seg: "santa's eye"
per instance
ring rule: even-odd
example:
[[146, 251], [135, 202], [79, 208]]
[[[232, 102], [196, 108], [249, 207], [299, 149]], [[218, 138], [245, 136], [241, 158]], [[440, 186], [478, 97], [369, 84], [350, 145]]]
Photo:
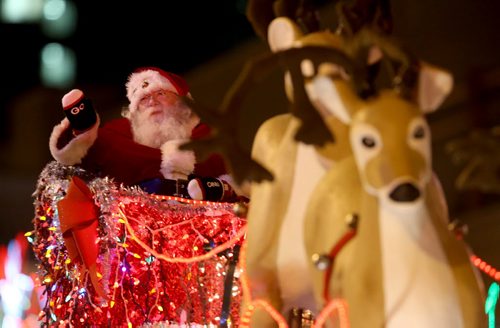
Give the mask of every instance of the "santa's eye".
[[144, 103], [148, 101], [152, 98], [151, 95], [146, 95], [148, 96], [145, 96], [140, 99], [140, 103]]
[[368, 148], [372, 148], [375, 147], [376, 143], [375, 139], [374, 138], [369, 136], [364, 136], [361, 141], [364, 147]]

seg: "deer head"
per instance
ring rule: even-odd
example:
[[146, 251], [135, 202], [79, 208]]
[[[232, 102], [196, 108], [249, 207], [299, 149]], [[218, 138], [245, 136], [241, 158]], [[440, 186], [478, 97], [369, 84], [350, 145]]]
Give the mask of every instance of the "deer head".
[[[316, 67], [311, 60], [304, 59], [300, 65], [308, 97], [337, 140], [337, 151], [340, 144], [349, 147], [353, 151], [364, 187], [369, 193], [391, 202], [404, 203], [418, 201], [431, 176], [431, 158], [430, 129], [424, 117], [425, 113], [435, 110], [443, 101], [452, 88], [452, 77], [446, 72], [423, 63], [419, 63], [416, 85], [410, 86], [411, 92], [402, 93], [401, 85], [396, 84], [362, 98], [353, 86], [353, 78], [336, 63], [323, 62]], [[303, 35], [295, 24], [287, 18], [278, 18], [273, 21], [269, 28], [268, 40], [272, 51], [281, 51], [296, 47], [319, 46], [344, 50], [352, 56], [356, 56], [350, 44], [336, 35], [327, 31]], [[374, 44], [367, 44], [364, 66], [380, 61], [389, 46]], [[289, 72], [285, 76], [285, 88], [289, 99], [293, 102], [293, 88]]]
[[451, 78], [447, 73], [425, 65], [420, 71], [418, 101], [413, 101], [401, 96], [396, 89], [386, 89], [367, 99], [360, 99], [346, 80], [333, 79], [326, 75], [319, 75], [314, 78], [308, 91], [316, 106], [321, 109], [324, 116], [333, 115], [349, 127], [349, 140], [364, 189], [381, 201], [402, 204], [420, 201], [432, 174], [431, 145], [431, 133], [424, 114], [437, 108], [451, 89]]

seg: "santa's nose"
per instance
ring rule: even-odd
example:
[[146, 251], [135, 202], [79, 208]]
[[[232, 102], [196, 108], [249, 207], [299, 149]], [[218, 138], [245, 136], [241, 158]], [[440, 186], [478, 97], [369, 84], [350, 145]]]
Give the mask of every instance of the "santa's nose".
[[150, 95], [147, 97], [146, 104], [149, 106], [153, 105], [157, 103], [157, 100], [154, 94], [152, 95]]

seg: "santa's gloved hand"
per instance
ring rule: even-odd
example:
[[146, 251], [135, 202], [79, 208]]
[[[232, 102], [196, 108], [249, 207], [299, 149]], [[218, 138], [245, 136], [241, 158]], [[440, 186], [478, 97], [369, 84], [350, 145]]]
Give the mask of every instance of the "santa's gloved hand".
[[74, 133], [79, 134], [84, 132], [88, 130], [96, 124], [97, 120], [97, 115], [94, 109], [90, 100], [84, 96], [84, 93], [78, 89], [74, 89], [64, 95], [62, 99], [62, 105], [65, 115], [68, 119], [72, 128]]
[[191, 177], [188, 183], [187, 190], [190, 197], [195, 200], [201, 200], [214, 201], [227, 202], [236, 201], [238, 198], [234, 190], [229, 183], [221, 179], [210, 177]]

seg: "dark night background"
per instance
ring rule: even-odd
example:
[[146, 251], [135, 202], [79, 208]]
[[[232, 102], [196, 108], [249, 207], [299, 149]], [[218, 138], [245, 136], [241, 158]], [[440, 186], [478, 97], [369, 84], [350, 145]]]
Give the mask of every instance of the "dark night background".
[[220, 1], [156, 1], [122, 2], [118, 5], [107, 1], [80, 1], [76, 3], [78, 11], [78, 25], [74, 34], [64, 39], [53, 39], [44, 35], [38, 24], [1, 24], [0, 35], [2, 46], [2, 123], [2, 135], [4, 139], [9, 137], [9, 113], [6, 107], [12, 96], [27, 89], [38, 85], [39, 50], [47, 43], [57, 41], [74, 50], [78, 58], [77, 75], [77, 84], [101, 83], [122, 85], [131, 71], [138, 66], [153, 65], [182, 74], [253, 35], [253, 31], [244, 14], [244, 1]]
[[[78, 10], [78, 24], [74, 34], [64, 39], [55, 39], [45, 36], [37, 24], [0, 24], [1, 62], [0, 85], [0, 243], [6, 243], [19, 231], [31, 230], [33, 208], [31, 194], [34, 190], [37, 176], [49, 160], [48, 139], [52, 127], [64, 117], [59, 103], [66, 90], [42, 87], [38, 75], [40, 49], [48, 42], [59, 42], [73, 49], [78, 61], [76, 87], [81, 88], [94, 100], [94, 105], [104, 118], [119, 115], [120, 107], [126, 104], [124, 84], [131, 71], [138, 66], [153, 65], [185, 76], [192, 88], [192, 95], [201, 103], [218, 104], [245, 62], [253, 56], [267, 50], [266, 44], [257, 38], [245, 16], [245, 1], [216, 0], [211, 1], [83, 1], [75, 2]], [[452, 215], [466, 220], [470, 227], [470, 241], [477, 252], [499, 267], [498, 241], [500, 237], [500, 203], [497, 195], [486, 195], [475, 192], [458, 192], [452, 183], [460, 170], [451, 163], [444, 149], [446, 142], [477, 128], [489, 128], [500, 124], [500, 30], [500, 0], [471, 1], [467, 0], [450, 1], [420, 0], [393, 2], [394, 35], [412, 50], [419, 58], [450, 70], [456, 79], [454, 91], [441, 110], [429, 117], [434, 139], [434, 167], [443, 184]], [[263, 86], [250, 101], [255, 106], [266, 106], [275, 112], [283, 109], [282, 81], [279, 75], [263, 82]]]
[[[157, 64], [166, 70], [171, 70], [182, 74], [205, 61], [234, 46], [245, 38], [251, 36], [253, 32], [244, 15], [244, 2], [224, 1], [151, 1], [120, 3], [120, 9], [108, 2], [86, 1], [79, 5], [79, 28], [69, 43], [81, 55], [80, 80], [92, 82], [97, 79], [113, 83], [121, 83], [124, 77], [123, 72], [127, 73], [139, 65]], [[89, 34], [89, 29], [94, 32]]]

